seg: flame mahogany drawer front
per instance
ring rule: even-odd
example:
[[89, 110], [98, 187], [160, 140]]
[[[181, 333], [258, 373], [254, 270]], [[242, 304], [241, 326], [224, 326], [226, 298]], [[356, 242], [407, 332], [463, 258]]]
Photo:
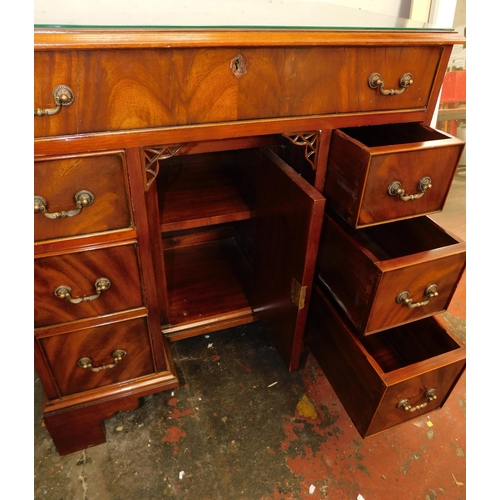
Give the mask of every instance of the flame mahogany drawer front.
[[357, 228], [381, 223], [441, 211], [446, 199], [464, 146], [463, 142], [443, 132], [438, 131], [417, 123], [360, 127], [336, 130], [331, 144], [324, 192], [331, 207], [337, 211], [348, 223]]
[[443, 406], [465, 368], [465, 347], [455, 340], [436, 317], [426, 318], [407, 325], [387, 330], [371, 336], [360, 338], [350, 330], [343, 315], [317, 287], [313, 292], [308, 327], [308, 343], [333, 388], [360, 434], [363, 438], [383, 431], [408, 420]]
[[146, 316], [125, 321], [118, 322], [38, 339], [47, 360], [58, 390], [61, 396], [67, 396], [77, 393], [107, 386], [155, 373], [149, 340], [148, 326]]
[[125, 170], [123, 153], [99, 154], [52, 159], [36, 160], [34, 177], [35, 199], [34, 232], [35, 241], [40, 241], [128, 228], [132, 227], [132, 222], [129, 193]]
[[465, 242], [449, 233], [426, 216], [355, 230], [339, 218], [325, 214], [322, 237], [317, 264], [317, 276], [345, 312], [356, 330], [362, 335], [366, 335], [423, 318], [446, 310], [465, 267]]
[[[74, 101], [56, 115], [35, 119], [35, 137], [182, 125], [283, 117], [378, 111], [426, 109], [442, 52], [442, 46], [384, 46], [360, 47], [239, 47], [125, 50], [121, 49], [35, 52], [34, 66], [35, 84], [35, 109], [46, 109], [54, 106], [53, 91], [61, 84], [68, 86], [74, 94]], [[392, 90], [402, 93], [385, 95], [381, 92]], [[375, 72], [380, 78], [372, 78], [372, 87], [368, 81]]]
[[34, 286], [35, 290], [35, 326], [40, 327], [122, 311], [143, 306], [142, 288], [140, 279], [136, 246], [135, 242], [124, 245], [76, 252], [37, 258], [35, 264]]

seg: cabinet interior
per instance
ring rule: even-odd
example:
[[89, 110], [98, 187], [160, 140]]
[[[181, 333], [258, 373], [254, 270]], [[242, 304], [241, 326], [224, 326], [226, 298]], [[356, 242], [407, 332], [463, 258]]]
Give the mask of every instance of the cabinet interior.
[[[203, 146], [184, 148], [189, 152], [161, 161], [156, 185], [166, 287], [165, 323], [161, 328], [167, 337], [181, 338], [224, 327], [228, 324], [242, 324], [255, 321], [251, 304], [255, 244], [256, 191], [258, 181], [259, 147], [242, 148], [241, 143], [229, 140], [221, 142], [215, 150], [192, 154], [192, 151], [203, 150]], [[253, 145], [260, 142], [305, 176], [314, 180], [314, 173], [305, 160], [303, 148], [294, 144], [284, 137], [277, 135], [250, 139]]]

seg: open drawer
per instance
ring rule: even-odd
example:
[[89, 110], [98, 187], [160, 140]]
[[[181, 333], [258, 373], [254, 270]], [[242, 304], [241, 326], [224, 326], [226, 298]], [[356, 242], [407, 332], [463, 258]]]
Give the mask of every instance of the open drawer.
[[348, 223], [357, 228], [442, 211], [464, 146], [463, 142], [443, 132], [432, 129], [419, 123], [408, 123], [358, 127], [336, 130], [331, 144], [324, 191], [328, 204], [340, 214]]
[[411, 322], [446, 310], [452, 298], [465, 267], [466, 259], [465, 243], [426, 216], [355, 230], [334, 214], [324, 216], [322, 239], [317, 262], [317, 277], [345, 312], [356, 331], [361, 335], [369, 335], [381, 330]]
[[317, 286], [313, 292], [306, 341], [362, 438], [381, 432], [410, 419], [443, 406], [465, 368], [465, 346], [458, 343], [436, 317], [427, 318], [401, 327], [390, 329], [368, 337], [359, 338], [348, 328], [343, 315]]

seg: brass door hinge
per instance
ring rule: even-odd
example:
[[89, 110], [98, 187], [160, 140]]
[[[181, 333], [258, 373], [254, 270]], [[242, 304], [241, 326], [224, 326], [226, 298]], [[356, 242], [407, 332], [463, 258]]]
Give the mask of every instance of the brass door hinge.
[[302, 286], [293, 276], [291, 286], [291, 299], [298, 308], [299, 310], [304, 308], [307, 289], [307, 286]]

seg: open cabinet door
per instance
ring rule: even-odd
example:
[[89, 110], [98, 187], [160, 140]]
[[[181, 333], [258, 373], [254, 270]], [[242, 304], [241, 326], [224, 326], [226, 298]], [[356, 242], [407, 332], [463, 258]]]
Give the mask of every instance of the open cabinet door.
[[260, 157], [257, 179], [255, 258], [255, 265], [252, 307], [290, 371], [299, 368], [305, 326], [311, 291], [324, 211], [325, 199], [320, 193], [271, 150], [266, 148], [259, 150]]

